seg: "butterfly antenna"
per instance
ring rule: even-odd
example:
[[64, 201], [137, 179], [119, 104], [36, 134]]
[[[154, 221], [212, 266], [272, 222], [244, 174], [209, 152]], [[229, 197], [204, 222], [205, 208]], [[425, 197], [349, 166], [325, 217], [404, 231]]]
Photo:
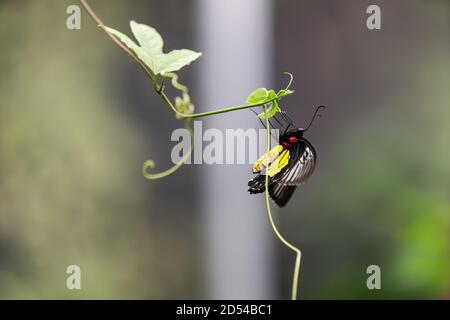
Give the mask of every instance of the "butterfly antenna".
[[293, 120], [283, 111], [281, 112], [280, 113], [282, 118], [287, 124], [288, 125], [284, 128], [283, 133], [283, 134], [287, 132], [291, 126], [292, 128], [293, 126]]
[[307, 127], [304, 131], [306, 131], [310, 128], [314, 121], [316, 117], [317, 116], [321, 117], [320, 113], [319, 115], [318, 113], [320, 109], [326, 109], [326, 107], [324, 106], [318, 106], [310, 122]]

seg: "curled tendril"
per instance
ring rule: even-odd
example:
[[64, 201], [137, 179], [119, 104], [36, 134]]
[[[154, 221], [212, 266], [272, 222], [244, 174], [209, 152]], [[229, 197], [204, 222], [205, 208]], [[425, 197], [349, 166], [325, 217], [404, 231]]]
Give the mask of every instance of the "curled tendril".
[[285, 89], [280, 90], [277, 94], [278, 99], [280, 99], [293, 93], [295, 92], [289, 88], [291, 87], [294, 78], [292, 74], [288, 72], [284, 72], [284, 74], [288, 75], [290, 78], [289, 82]]
[[177, 119], [183, 119], [187, 115], [191, 115], [194, 113], [195, 107], [191, 100], [191, 99], [188, 93], [188, 87], [182, 84], [178, 80], [179, 78], [177, 74], [173, 73], [165, 73], [163, 76], [163, 80], [166, 78], [171, 78], [171, 83], [174, 88], [182, 92], [182, 97], [175, 97], [175, 104], [174, 102], [175, 107], [178, 112], [175, 115]]
[[189, 132], [191, 139], [191, 143], [190, 147], [188, 151], [179, 162], [170, 168], [162, 172], [154, 174], [149, 173], [147, 169], [154, 169], [155, 165], [154, 161], [150, 159], [150, 160], [145, 161], [142, 167], [142, 174], [144, 178], [151, 180], [161, 179], [170, 175], [179, 169], [183, 165], [184, 165], [191, 155], [194, 147], [194, 138], [192, 129], [190, 125], [190, 119], [185, 121], [185, 127]]
[[173, 73], [164, 73], [163, 77], [167, 77], [171, 78], [171, 82], [173, 87], [185, 93], [188, 93], [188, 87], [179, 83], [178, 80], [179, 78], [177, 74]]
[[292, 74], [293, 73], [288, 72], [284, 72], [284, 74], [288, 75], [290, 78], [289, 82], [286, 88], [285, 89], [285, 90], [289, 90], [289, 89], [291, 86], [294, 78]]
[[[156, 81], [152, 82], [156, 91], [162, 92], [164, 89], [164, 82], [165, 78], [171, 78], [171, 83], [173, 87], [182, 92], [182, 97], [175, 97], [175, 107], [178, 112], [186, 115], [195, 113], [194, 112], [195, 107], [191, 102], [187, 87], [178, 82], [178, 75], [174, 73], [165, 73], [159, 87], [157, 86]], [[150, 169], [154, 169], [155, 165], [154, 161], [150, 159], [150, 160], [145, 161], [142, 167], [142, 174], [144, 178], [151, 180], [161, 179], [170, 175], [176, 171], [182, 166], [183, 166], [190, 157], [194, 146], [194, 142], [192, 128], [190, 127], [190, 123], [191, 119], [186, 119], [184, 128], [188, 130], [191, 138], [191, 143], [190, 147], [188, 151], [179, 162], [170, 168], [160, 173], [152, 174], [147, 171]], [[176, 119], [182, 119], [182, 117], [176, 114]]]
[[[175, 106], [178, 112], [185, 115], [193, 114], [195, 109], [194, 105], [191, 103], [190, 96], [185, 92], [183, 92], [182, 97], [176, 97], [175, 100]], [[175, 115], [177, 119], [183, 119], [183, 117], [178, 114]]]

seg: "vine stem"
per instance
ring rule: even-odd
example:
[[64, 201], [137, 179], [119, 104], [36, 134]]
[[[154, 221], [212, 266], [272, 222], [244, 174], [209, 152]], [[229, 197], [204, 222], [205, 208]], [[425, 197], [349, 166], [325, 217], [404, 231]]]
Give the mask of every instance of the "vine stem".
[[[146, 74], [148, 74], [148, 71], [146, 66], [143, 62], [136, 58], [135, 54], [112, 34], [105, 29], [102, 20], [98, 17], [94, 11], [86, 1], [87, 0], [80, 0], [81, 3], [84, 8], [92, 19], [106, 34], [116, 45], [126, 53], [143, 69]], [[149, 76], [153, 79], [153, 76], [150, 74]]]
[[190, 123], [190, 118], [185, 121], [185, 127], [189, 132], [191, 139], [191, 143], [189, 149], [180, 161], [170, 168], [162, 172], [156, 174], [152, 174], [148, 173], [148, 168], [153, 168], [155, 165], [153, 160], [149, 160], [145, 161], [142, 167], [142, 174], [146, 179], [153, 180], [161, 179], [170, 175], [176, 171], [182, 166], [183, 166], [190, 157], [192, 153], [194, 146], [194, 135], [191, 128]]
[[108, 32], [101, 20], [87, 2], [86, 0], [80, 0], [80, 2], [86, 11], [97, 25], [102, 29], [113, 42], [133, 59], [143, 70], [152, 82], [153, 87], [155, 91], [162, 99], [172, 112], [181, 117], [186, 119], [190, 118], [191, 119], [209, 116], [256, 107], [260, 107], [279, 99], [279, 96], [262, 102], [252, 104], [248, 104], [225, 108], [222, 108], [207, 112], [188, 114], [180, 113], [165, 94], [163, 85], [158, 85], [156, 79], [157, 77], [153, 73], [134, 53], [112, 34]]
[[199, 118], [226, 113], [250, 108], [259, 107], [272, 102], [279, 99], [278, 97], [267, 100], [263, 102], [258, 103], [241, 105], [232, 107], [222, 108], [211, 111], [199, 113], [189, 114], [184, 114], [178, 111], [164, 92], [157, 92], [168, 106], [175, 114], [180, 116], [184, 118]]
[[[296, 247], [286, 240], [281, 234], [276, 226], [270, 209], [269, 192], [268, 187], [269, 189], [269, 176], [266, 172], [265, 187], [266, 205], [266, 209], [271, 226], [274, 232], [281, 242], [287, 247], [296, 253], [296, 255], [292, 285], [291, 296], [291, 300], [297, 300], [298, 283], [300, 267], [301, 257], [301, 251]], [[269, 118], [266, 116], [265, 118], [266, 122], [267, 134], [267, 152], [270, 152], [271, 148], [271, 139]], [[267, 115], [267, 108], [264, 104], [263, 108], [266, 115]]]

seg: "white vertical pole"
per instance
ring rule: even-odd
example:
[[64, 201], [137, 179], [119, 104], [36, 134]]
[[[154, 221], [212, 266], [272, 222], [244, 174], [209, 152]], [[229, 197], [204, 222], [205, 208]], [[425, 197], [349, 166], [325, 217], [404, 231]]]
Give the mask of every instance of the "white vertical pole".
[[[277, 298], [277, 293], [274, 287], [274, 264], [273, 249], [274, 237], [269, 226], [265, 210], [263, 196], [252, 196], [247, 193], [247, 182], [252, 175], [250, 165], [236, 165], [226, 165], [202, 166], [203, 238], [206, 294], [204, 298], [217, 299], [262, 299]], [[272, 24], [271, 0], [198, 0], [198, 19], [199, 47], [203, 52], [200, 76], [201, 107], [205, 108], [197, 111], [208, 111], [215, 107], [244, 104], [248, 94], [258, 87], [270, 85], [271, 74]], [[259, 123], [250, 111], [245, 110], [211, 117], [204, 121], [203, 131], [208, 127], [218, 128], [224, 132], [226, 128], [256, 128]]]

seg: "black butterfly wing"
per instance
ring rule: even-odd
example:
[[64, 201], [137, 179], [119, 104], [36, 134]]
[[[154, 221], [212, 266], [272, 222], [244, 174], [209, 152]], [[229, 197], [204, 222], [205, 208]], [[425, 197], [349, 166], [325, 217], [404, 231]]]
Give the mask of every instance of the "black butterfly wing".
[[[252, 179], [248, 182], [249, 189], [248, 190], [250, 194], [254, 194], [261, 193], [265, 191], [265, 182], [266, 180], [265, 175], [259, 174], [254, 178]], [[269, 186], [271, 182], [269, 178]]]
[[317, 157], [316, 151], [310, 142], [303, 138], [301, 138], [293, 147], [291, 151], [291, 156], [289, 165], [274, 179], [274, 183], [275, 182], [282, 185], [291, 186], [296, 186], [304, 183], [313, 173], [316, 165]]
[[273, 201], [280, 207], [284, 207], [290, 199], [296, 188], [296, 186], [292, 186], [284, 185], [277, 183], [272, 183], [269, 187], [269, 194]]
[[[277, 205], [281, 207], [285, 206], [291, 197], [295, 190], [297, 186], [289, 186], [280, 184], [272, 181], [272, 179], [269, 179], [269, 194], [272, 199]], [[249, 192], [252, 194], [260, 193], [264, 192], [265, 188], [265, 175], [258, 175], [253, 179], [249, 181]]]
[[274, 178], [269, 188], [269, 194], [276, 204], [281, 207], [285, 206], [294, 192], [297, 186], [304, 183], [313, 173], [316, 165], [317, 157], [315, 149], [310, 142], [303, 138], [301, 138], [293, 147], [291, 150], [291, 157], [288, 165], [276, 176]]

